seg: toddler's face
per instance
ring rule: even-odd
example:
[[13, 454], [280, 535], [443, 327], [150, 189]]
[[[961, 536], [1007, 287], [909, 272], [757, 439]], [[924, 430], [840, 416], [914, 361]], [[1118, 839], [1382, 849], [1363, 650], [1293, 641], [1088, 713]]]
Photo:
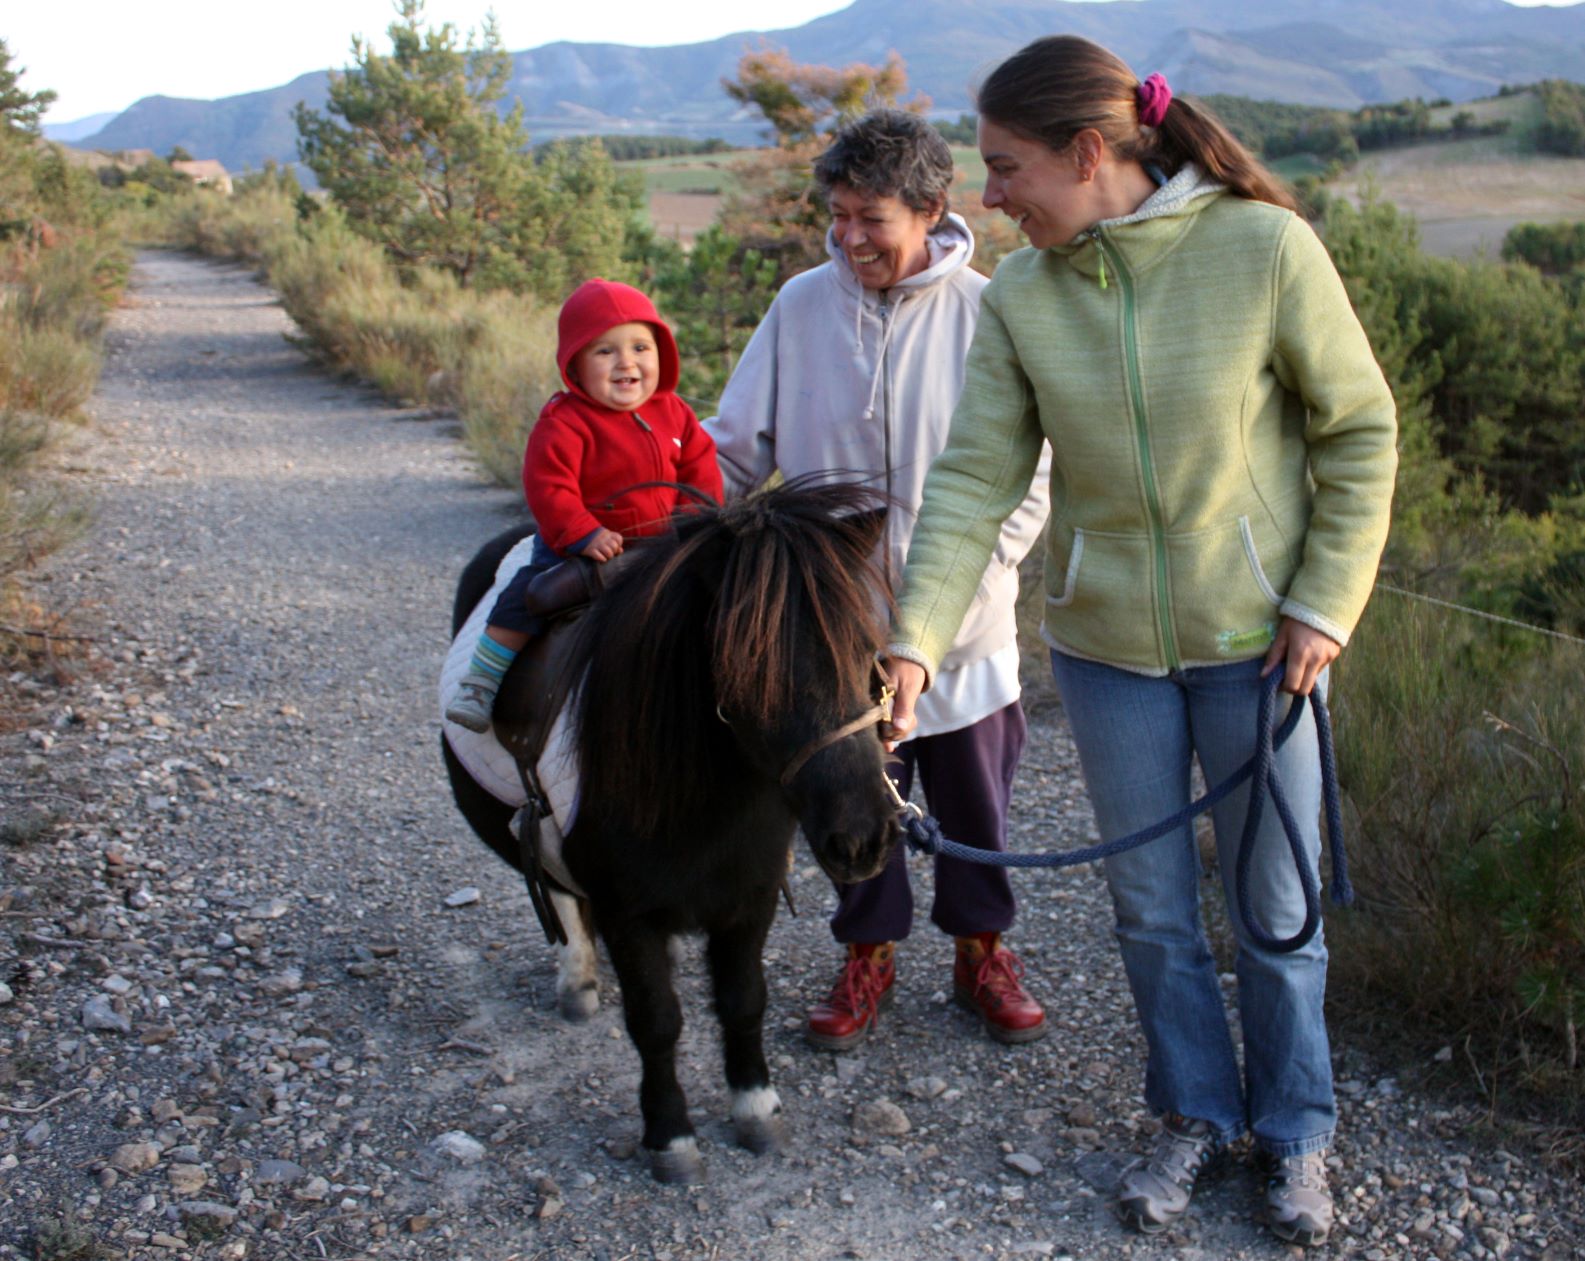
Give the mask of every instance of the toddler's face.
[[657, 343], [652, 327], [642, 321], [613, 326], [595, 338], [574, 356], [569, 366], [571, 376], [595, 402], [609, 409], [627, 412], [636, 410], [649, 400], [658, 386], [660, 368]]

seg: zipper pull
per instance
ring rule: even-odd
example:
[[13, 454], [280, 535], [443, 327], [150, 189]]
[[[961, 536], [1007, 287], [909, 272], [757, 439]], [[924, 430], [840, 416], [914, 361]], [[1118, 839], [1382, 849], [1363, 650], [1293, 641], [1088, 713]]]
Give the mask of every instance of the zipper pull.
[[651, 426], [635, 411], [632, 414], [635, 421], [644, 432], [651, 434], [654, 432]]
[[1103, 290], [1108, 289], [1108, 284], [1106, 272], [1106, 256], [1104, 250], [1098, 246], [1099, 270], [1099, 287]]

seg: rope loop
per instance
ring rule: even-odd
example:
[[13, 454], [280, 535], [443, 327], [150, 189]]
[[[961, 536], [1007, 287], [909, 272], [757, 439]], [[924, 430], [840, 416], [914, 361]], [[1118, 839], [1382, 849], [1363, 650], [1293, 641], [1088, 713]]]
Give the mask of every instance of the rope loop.
[[[1318, 878], [1305, 858], [1302, 833], [1276, 773], [1275, 755], [1297, 728], [1307, 700], [1317, 727], [1325, 818], [1332, 857], [1332, 901], [1339, 906], [1352, 906], [1355, 897], [1348, 873], [1330, 713], [1318, 687], [1306, 697], [1295, 697], [1281, 725], [1275, 723], [1275, 702], [1283, 671], [1277, 668], [1264, 680], [1257, 712], [1255, 751], [1249, 760], [1231, 776], [1173, 814], [1148, 827], [1119, 838], [1069, 851], [1021, 854], [981, 850], [945, 838], [938, 821], [898, 797], [905, 839], [915, 851], [979, 864], [1018, 868], [1065, 868], [1100, 861], [1148, 843], [1179, 829], [1226, 798], [1247, 780], [1253, 781], [1235, 868], [1235, 888], [1239, 914], [1254, 946], [1270, 953], [1290, 953], [1304, 947], [1315, 935], [1322, 921]], [[1267, 932], [1254, 915], [1247, 877], [1267, 796], [1280, 819], [1303, 891], [1307, 910], [1302, 927], [1291, 937], [1278, 938]]]

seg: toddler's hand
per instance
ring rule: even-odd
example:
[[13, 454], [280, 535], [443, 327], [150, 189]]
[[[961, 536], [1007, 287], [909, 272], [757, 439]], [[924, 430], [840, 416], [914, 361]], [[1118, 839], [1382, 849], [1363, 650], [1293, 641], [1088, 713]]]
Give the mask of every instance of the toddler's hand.
[[608, 561], [623, 552], [623, 540], [620, 534], [602, 527], [581, 550], [582, 555], [601, 563]]

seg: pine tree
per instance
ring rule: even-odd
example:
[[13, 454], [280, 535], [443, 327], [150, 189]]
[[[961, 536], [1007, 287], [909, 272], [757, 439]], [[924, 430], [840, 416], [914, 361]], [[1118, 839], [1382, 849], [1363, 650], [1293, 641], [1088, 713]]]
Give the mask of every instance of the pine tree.
[[[581, 146], [571, 158], [537, 165], [529, 149], [520, 105], [500, 114], [512, 66], [493, 17], [486, 17], [481, 36], [461, 41], [452, 23], [426, 29], [422, 0], [403, 0], [390, 28], [391, 53], [377, 53], [361, 38], [353, 38], [354, 65], [332, 79], [325, 113], [299, 105], [295, 112], [301, 158], [358, 232], [378, 242], [401, 264], [444, 267], [466, 285], [536, 289], [557, 301], [569, 286], [595, 273], [618, 275], [626, 221], [634, 209], [634, 197], [619, 184], [599, 146]], [[602, 190], [597, 201], [586, 194], [588, 184]]]
[[11, 66], [12, 56], [4, 39], [0, 37], [0, 125], [7, 134], [6, 139], [25, 138], [32, 140], [39, 135], [42, 115], [56, 98], [56, 94], [52, 89], [29, 94], [21, 87], [20, 80], [25, 68]]
[[12, 66], [12, 56], [4, 40], [0, 38], [0, 241], [27, 231], [36, 210], [40, 118], [56, 95], [52, 90], [28, 93], [19, 83], [25, 69]]

